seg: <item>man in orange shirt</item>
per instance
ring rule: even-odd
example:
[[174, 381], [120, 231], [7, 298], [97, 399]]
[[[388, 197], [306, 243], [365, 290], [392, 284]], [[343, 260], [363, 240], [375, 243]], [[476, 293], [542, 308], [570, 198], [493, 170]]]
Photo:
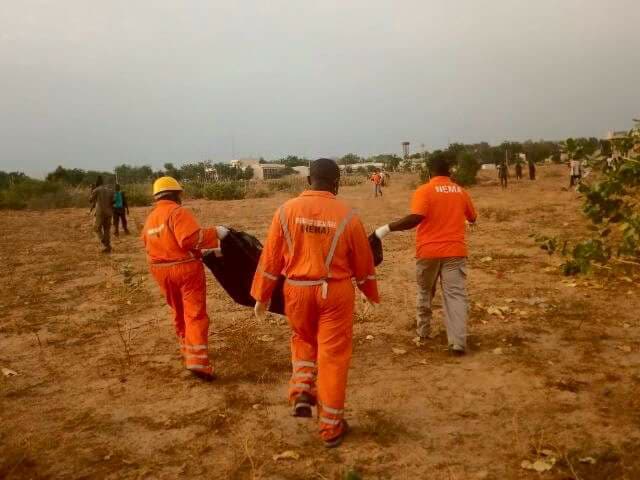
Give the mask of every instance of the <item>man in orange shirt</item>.
[[376, 235], [381, 239], [392, 231], [399, 231], [411, 229], [417, 226], [416, 247], [418, 296], [417, 297], [417, 334], [422, 339], [429, 337], [432, 314], [431, 305], [438, 277], [440, 277], [443, 293], [446, 325], [449, 347], [452, 354], [461, 355], [465, 353], [466, 345], [466, 328], [468, 308], [465, 284], [467, 272], [466, 267], [467, 248], [465, 242], [465, 220], [471, 224], [475, 223], [477, 215], [469, 195], [458, 185], [451, 181], [449, 174], [449, 162], [445, 153], [436, 155], [432, 160], [432, 170], [435, 175], [430, 182], [418, 188], [414, 194], [411, 204], [411, 214], [397, 221], [376, 229]]
[[202, 229], [193, 214], [181, 206], [182, 186], [172, 177], [163, 177], [156, 180], [153, 187], [155, 206], [146, 221], [143, 229], [142, 238], [146, 249], [151, 272], [173, 312], [175, 328], [186, 367], [194, 375], [206, 381], [214, 380], [214, 372], [208, 356], [208, 339], [209, 319], [206, 308], [206, 285], [204, 269], [201, 260], [203, 250], [215, 249], [219, 248], [219, 242], [229, 231], [224, 227]]
[[355, 292], [352, 277], [363, 294], [373, 303], [379, 302], [373, 257], [363, 225], [353, 210], [336, 197], [338, 191], [340, 172], [336, 163], [329, 159], [319, 159], [312, 163], [309, 176], [310, 189], [281, 206], [274, 215], [253, 284], [251, 292], [256, 301], [255, 311], [258, 318], [263, 318], [280, 274], [287, 278], [284, 289], [285, 311], [292, 331], [291, 346], [293, 371], [289, 387], [289, 399], [293, 406], [293, 416], [308, 417], [312, 415], [311, 407], [317, 403], [320, 435], [328, 448], [340, 445], [349, 428], [343, 417], [348, 369], [352, 351], [352, 329]]
[[372, 176], [371, 175], [371, 180], [374, 186], [374, 197], [382, 196], [382, 177], [378, 170], [375, 170]]

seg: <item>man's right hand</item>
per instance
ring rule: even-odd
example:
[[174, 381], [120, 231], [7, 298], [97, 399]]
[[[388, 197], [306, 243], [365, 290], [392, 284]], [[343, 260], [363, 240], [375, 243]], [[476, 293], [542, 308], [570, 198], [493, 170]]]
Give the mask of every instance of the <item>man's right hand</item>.
[[381, 240], [387, 235], [391, 232], [389, 225], [387, 224], [376, 229], [375, 231], [375, 235]]
[[256, 301], [254, 309], [254, 313], [257, 320], [261, 321], [265, 320], [268, 307], [268, 304], [257, 301]]

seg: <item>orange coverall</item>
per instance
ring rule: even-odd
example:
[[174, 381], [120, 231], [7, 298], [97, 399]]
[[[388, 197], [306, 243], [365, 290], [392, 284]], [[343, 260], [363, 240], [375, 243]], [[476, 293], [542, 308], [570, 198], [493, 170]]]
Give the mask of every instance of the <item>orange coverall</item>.
[[354, 303], [353, 277], [362, 292], [373, 302], [379, 302], [373, 257], [363, 225], [351, 209], [331, 193], [322, 191], [307, 191], [287, 202], [275, 213], [252, 287], [252, 297], [266, 304], [270, 299], [279, 275], [283, 274], [288, 278], [284, 288], [285, 310], [291, 328], [292, 376], [289, 387], [289, 398], [291, 402], [304, 392], [317, 402], [321, 438], [331, 440], [342, 433], [347, 377], [352, 350], [352, 330]]
[[142, 238], [147, 252], [151, 272], [158, 284], [174, 314], [175, 327], [186, 368], [212, 374], [213, 368], [209, 361], [208, 350], [208, 337], [209, 319], [206, 308], [206, 284], [204, 268], [201, 260], [201, 250], [218, 248], [219, 242], [215, 229], [201, 229], [192, 212], [169, 200], [159, 200], [147, 219], [143, 231]]

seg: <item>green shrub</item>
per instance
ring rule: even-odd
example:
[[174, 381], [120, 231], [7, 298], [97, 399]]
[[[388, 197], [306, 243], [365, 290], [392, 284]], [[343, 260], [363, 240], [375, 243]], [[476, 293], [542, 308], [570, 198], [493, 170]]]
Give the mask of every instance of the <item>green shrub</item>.
[[204, 188], [205, 197], [209, 200], [233, 200], [244, 199], [246, 195], [246, 190], [244, 184], [239, 181], [231, 181], [227, 182], [222, 182], [207, 184]]
[[271, 180], [266, 182], [269, 190], [272, 192], [280, 191], [295, 194], [302, 192], [306, 187], [307, 184], [306, 179], [299, 177], [288, 177], [279, 179]]
[[186, 183], [183, 185], [185, 197], [193, 199], [201, 199], [205, 197], [204, 185], [197, 183]]
[[[89, 188], [71, 187], [61, 182], [53, 181], [44, 181], [29, 179], [24, 181], [10, 185], [7, 189], [0, 191], [0, 209], [28, 209], [41, 210], [59, 208], [89, 208]], [[126, 193], [129, 206], [149, 206], [152, 202], [151, 188], [146, 184], [123, 185], [123, 189]]]
[[465, 152], [459, 155], [457, 169], [453, 176], [455, 182], [462, 186], [468, 186], [476, 183], [477, 172], [480, 170], [481, 166], [472, 154]]
[[0, 192], [0, 208], [5, 209], [23, 209], [27, 208], [34, 209], [61, 208], [77, 206], [88, 206], [88, 192], [68, 189], [61, 183], [48, 181], [43, 181], [32, 179], [27, 180], [10, 185], [7, 189]]
[[152, 193], [152, 189], [149, 185], [145, 184], [131, 184], [122, 186], [122, 190], [125, 192], [127, 199], [128, 204], [130, 207], [137, 206], [148, 206], [152, 204], [153, 200]]

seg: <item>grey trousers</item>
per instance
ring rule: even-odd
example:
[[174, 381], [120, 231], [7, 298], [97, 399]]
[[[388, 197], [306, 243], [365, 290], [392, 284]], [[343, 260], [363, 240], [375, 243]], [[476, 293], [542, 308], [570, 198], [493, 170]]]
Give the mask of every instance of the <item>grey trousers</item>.
[[465, 284], [467, 272], [466, 267], [466, 257], [449, 257], [447, 258], [425, 259], [418, 259], [416, 266], [416, 274], [418, 290], [417, 299], [417, 334], [421, 337], [428, 337], [431, 330], [432, 308], [432, 301], [435, 294], [437, 280], [440, 276], [443, 297], [446, 329], [449, 345], [457, 345], [466, 348], [466, 328], [468, 312], [468, 304]]

